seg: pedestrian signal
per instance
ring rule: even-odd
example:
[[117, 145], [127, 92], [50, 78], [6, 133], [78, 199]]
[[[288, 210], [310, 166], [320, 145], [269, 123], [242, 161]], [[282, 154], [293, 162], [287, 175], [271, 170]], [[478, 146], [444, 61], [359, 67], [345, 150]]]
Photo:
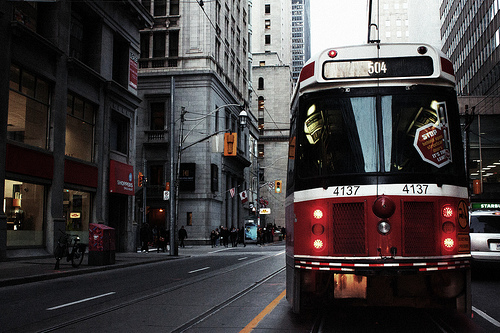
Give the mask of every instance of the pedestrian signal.
[[282, 181], [280, 180], [276, 180], [275, 183], [275, 193], [281, 193], [282, 189], [281, 186], [282, 188]]
[[236, 156], [237, 154], [237, 134], [235, 133], [225, 133], [224, 138], [224, 156]]

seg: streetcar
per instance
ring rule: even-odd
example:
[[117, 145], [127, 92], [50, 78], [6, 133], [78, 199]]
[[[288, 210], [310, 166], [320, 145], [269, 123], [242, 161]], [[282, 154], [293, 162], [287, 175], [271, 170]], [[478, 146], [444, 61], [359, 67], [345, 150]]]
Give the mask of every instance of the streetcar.
[[327, 49], [310, 59], [303, 67], [291, 103], [291, 119], [286, 197], [286, 296], [295, 314], [310, 308], [329, 306], [385, 306], [450, 309], [454, 312], [471, 314], [471, 261], [468, 219], [469, 195], [454, 75], [452, 63], [438, 49], [426, 44], [390, 44], [378, 43]]

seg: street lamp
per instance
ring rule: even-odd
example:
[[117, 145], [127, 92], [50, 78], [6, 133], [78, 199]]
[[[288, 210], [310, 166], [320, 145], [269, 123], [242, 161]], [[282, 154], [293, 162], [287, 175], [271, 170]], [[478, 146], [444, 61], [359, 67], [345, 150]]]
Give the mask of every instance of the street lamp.
[[242, 129], [246, 126], [247, 122], [248, 116], [247, 112], [244, 110], [242, 110], [239, 115], [239, 119], [240, 125]]

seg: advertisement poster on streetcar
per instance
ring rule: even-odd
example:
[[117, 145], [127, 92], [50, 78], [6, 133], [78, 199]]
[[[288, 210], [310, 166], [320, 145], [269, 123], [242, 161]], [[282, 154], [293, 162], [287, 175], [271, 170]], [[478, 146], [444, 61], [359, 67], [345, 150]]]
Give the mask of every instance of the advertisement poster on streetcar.
[[447, 119], [446, 102], [441, 102], [434, 105], [437, 107], [438, 115], [438, 121], [429, 123], [417, 129], [415, 135], [414, 142], [414, 146], [424, 161], [440, 168], [452, 161], [450, 146], [449, 129]]

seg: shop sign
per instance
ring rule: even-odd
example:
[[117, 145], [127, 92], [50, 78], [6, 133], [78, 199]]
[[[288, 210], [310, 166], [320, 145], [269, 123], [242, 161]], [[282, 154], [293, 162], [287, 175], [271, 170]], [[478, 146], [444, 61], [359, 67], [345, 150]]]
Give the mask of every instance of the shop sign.
[[130, 53], [129, 64], [129, 86], [135, 90], [137, 90], [138, 76], [138, 60], [137, 56], [133, 53]]
[[266, 215], [271, 213], [271, 209], [269, 208], [260, 208], [260, 214]]
[[81, 217], [81, 213], [79, 212], [71, 212], [70, 214], [70, 218], [75, 219], [75, 218], [79, 218]]
[[134, 187], [133, 166], [122, 163], [114, 160], [110, 160], [109, 189], [110, 193], [116, 193], [128, 195], [134, 195]]
[[500, 209], [500, 203], [472, 203], [472, 208], [475, 209]]

